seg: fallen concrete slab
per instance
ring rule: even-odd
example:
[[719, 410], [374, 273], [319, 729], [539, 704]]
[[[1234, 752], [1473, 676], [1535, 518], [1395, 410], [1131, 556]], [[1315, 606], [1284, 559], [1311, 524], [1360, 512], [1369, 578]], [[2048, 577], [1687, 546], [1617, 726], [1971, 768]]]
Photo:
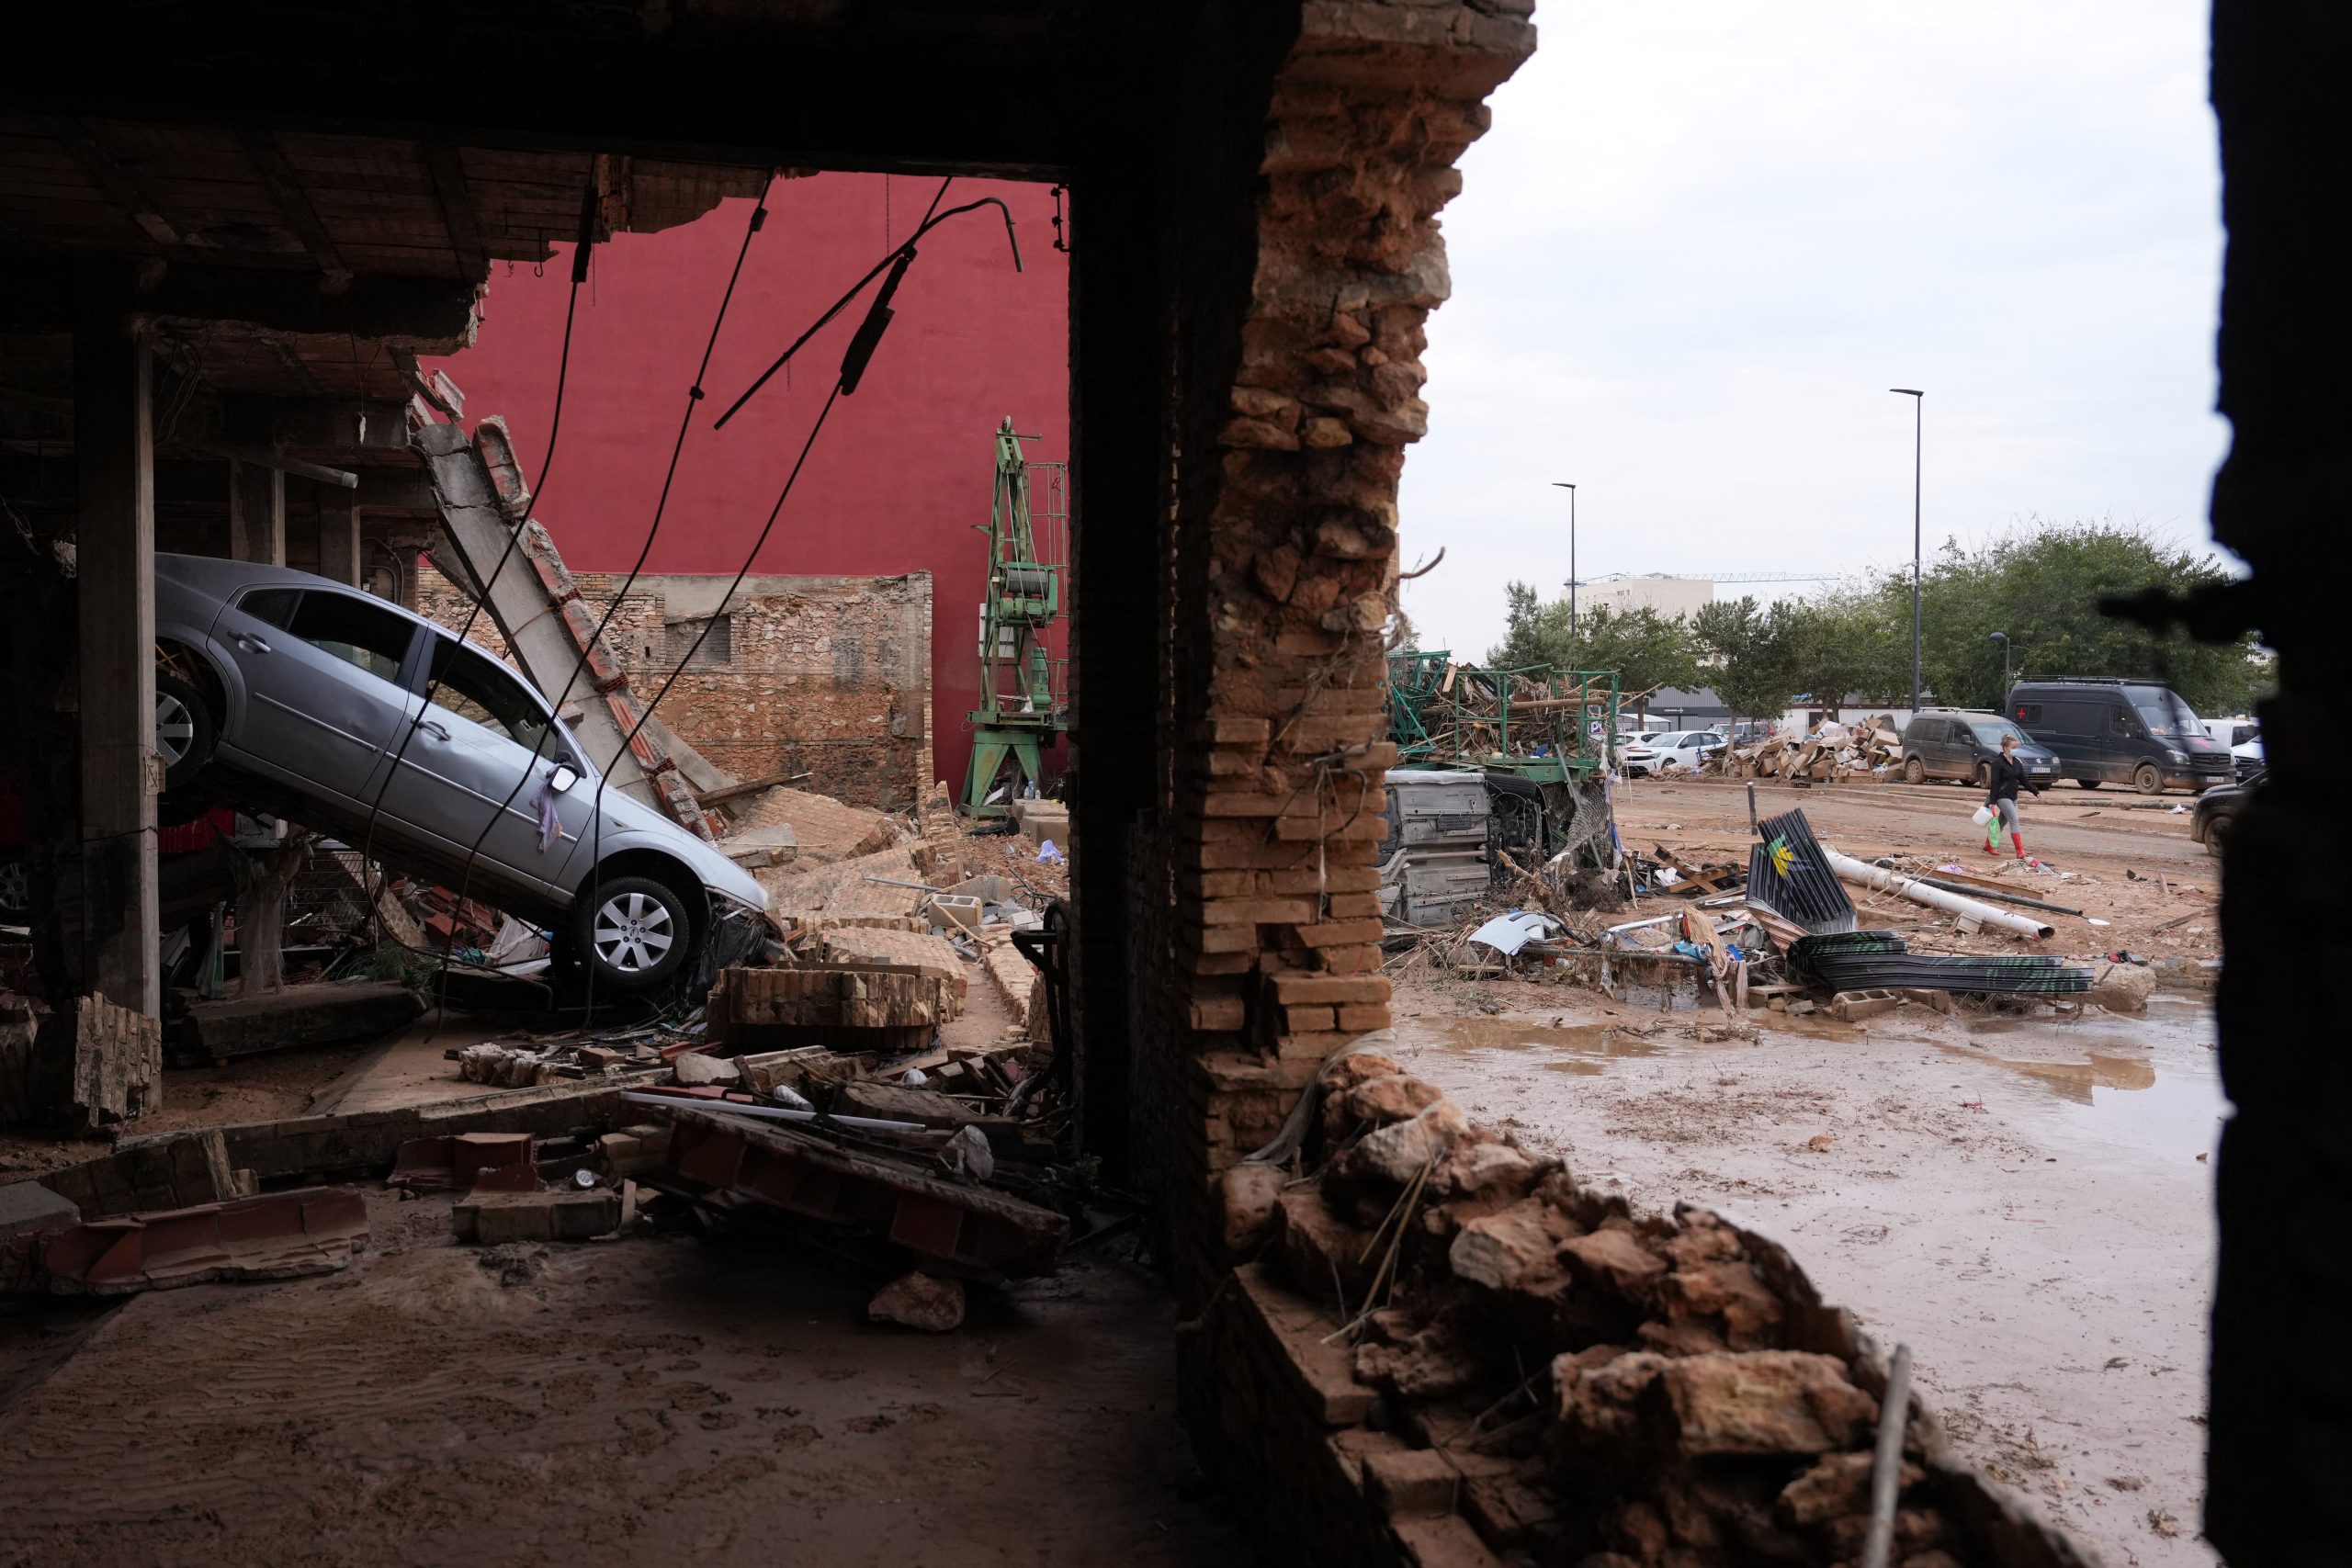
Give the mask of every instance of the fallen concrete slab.
[[135, 1213], [16, 1235], [0, 1249], [0, 1293], [112, 1295], [217, 1280], [275, 1280], [344, 1269], [369, 1235], [365, 1205], [360, 1194], [346, 1188], [310, 1188], [177, 1210]]
[[297, 985], [275, 993], [197, 1003], [167, 1031], [166, 1052], [173, 1065], [219, 1065], [235, 1057], [291, 1047], [372, 1038], [406, 1026], [421, 1014], [424, 1006], [415, 992], [395, 982], [355, 981]]

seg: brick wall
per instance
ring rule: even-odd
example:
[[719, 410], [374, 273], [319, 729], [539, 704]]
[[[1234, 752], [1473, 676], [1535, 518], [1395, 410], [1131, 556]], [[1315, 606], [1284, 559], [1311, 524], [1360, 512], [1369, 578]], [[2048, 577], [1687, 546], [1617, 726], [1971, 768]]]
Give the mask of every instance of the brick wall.
[[1435, 212], [1460, 186], [1453, 163], [1487, 124], [1482, 98], [1533, 46], [1519, 6], [1308, 0], [1246, 161], [1255, 205], [1246, 249], [1202, 262], [1233, 290], [1234, 313], [1205, 321], [1185, 348], [1177, 489], [1162, 744], [1175, 761], [1129, 905], [1135, 1089], [1131, 1146], [1163, 1195], [1180, 1295], [1191, 1298], [1221, 1269], [1211, 1182], [1272, 1134], [1321, 1062], [1347, 1041], [1389, 1023], [1374, 864], [1384, 772], [1396, 753], [1385, 736], [1385, 655], [1397, 581], [1397, 491], [1406, 446], [1425, 432], [1423, 321], [1449, 289]]
[[[723, 634], [713, 632], [655, 712], [714, 763], [744, 779], [806, 771], [799, 789], [879, 809], [908, 809], [932, 773], [930, 664], [932, 581], [927, 571], [888, 577], [752, 577], [729, 603]], [[605, 635], [641, 700], [658, 693], [716, 605], [728, 580], [701, 576], [639, 577]], [[454, 630], [463, 623], [471, 602], [426, 563], [418, 571], [418, 610]], [[622, 581], [609, 574], [583, 574], [576, 578], [583, 601], [601, 617]], [[472, 637], [504, 655], [503, 642], [486, 615], [475, 623]]]

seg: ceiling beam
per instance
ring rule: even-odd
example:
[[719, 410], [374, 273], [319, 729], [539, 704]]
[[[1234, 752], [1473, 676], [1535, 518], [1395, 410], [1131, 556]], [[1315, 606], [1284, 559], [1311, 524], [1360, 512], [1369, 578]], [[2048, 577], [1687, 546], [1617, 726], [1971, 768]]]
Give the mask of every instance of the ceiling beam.
[[160, 202], [135, 171], [116, 160], [98, 142], [85, 125], [69, 117], [44, 117], [44, 126], [70, 152], [79, 169], [126, 218], [136, 225], [155, 248], [176, 247], [182, 243], [180, 234], [162, 213]]
[[[480, 286], [470, 282], [401, 277], [357, 277], [338, 294], [324, 293], [312, 275], [265, 269], [207, 266], [174, 263], [156, 265], [162, 275], [141, 292], [135, 309], [150, 317], [239, 323], [273, 332], [375, 339], [435, 354], [453, 353], [471, 341]], [[77, 288], [88, 274], [87, 263], [17, 257], [0, 259], [0, 330], [70, 331]]]
[[449, 240], [458, 257], [461, 276], [478, 281], [488, 277], [490, 259], [469, 189], [461, 148], [445, 141], [428, 140], [420, 143], [420, 151], [439, 202]]
[[319, 286], [329, 294], [340, 294], [350, 283], [353, 276], [309, 199], [300, 175], [293, 167], [272, 131], [248, 126], [238, 129], [238, 140], [259, 174], [283, 220], [302, 243], [323, 276]]

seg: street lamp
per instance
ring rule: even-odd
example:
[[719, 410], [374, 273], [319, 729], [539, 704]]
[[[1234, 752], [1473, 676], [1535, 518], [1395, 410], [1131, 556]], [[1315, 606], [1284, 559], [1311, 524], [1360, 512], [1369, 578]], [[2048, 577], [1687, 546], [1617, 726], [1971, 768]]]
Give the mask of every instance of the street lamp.
[[2002, 687], [2002, 703], [2005, 707], [2010, 684], [2010, 639], [2006, 632], [1996, 631], [1990, 634], [1990, 639], [2001, 643], [2004, 659], [2004, 676]]
[[1565, 488], [1570, 491], [1571, 510], [1571, 569], [1568, 581], [1571, 619], [1571, 638], [1576, 638], [1577, 625], [1577, 599], [1576, 512], [1576, 499], [1577, 484], [1569, 482], [1554, 481], [1554, 488]]
[[1921, 660], [1920, 563], [1921, 548], [1920, 498], [1924, 389], [1892, 388], [1891, 392], [1913, 397], [1915, 400], [1915, 521], [1913, 671], [1912, 680], [1911, 710], [1915, 714], [1919, 710], [1921, 693]]

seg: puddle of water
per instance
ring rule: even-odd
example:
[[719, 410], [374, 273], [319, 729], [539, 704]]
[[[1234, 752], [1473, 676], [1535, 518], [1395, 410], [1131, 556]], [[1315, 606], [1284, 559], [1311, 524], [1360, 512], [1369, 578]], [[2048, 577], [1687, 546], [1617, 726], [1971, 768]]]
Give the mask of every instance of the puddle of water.
[[1559, 1053], [1557, 1058], [1540, 1064], [1544, 1070], [1581, 1076], [1599, 1076], [1612, 1060], [1650, 1057], [1685, 1049], [1748, 1043], [1738, 1039], [1716, 1042], [1693, 1039], [1680, 1032], [1688, 1020], [1711, 1020], [1713, 1015], [1678, 1014], [1657, 1039], [1648, 1039], [1617, 1022], [1555, 1026], [1529, 1020], [1502, 1017], [1474, 1017], [1424, 1021], [1438, 1048], [1458, 1055], [1490, 1050]]
[[2115, 1055], [2091, 1047], [2085, 1061], [2041, 1061], [1995, 1056], [1966, 1046], [1945, 1044], [1939, 1049], [1978, 1062], [2004, 1068], [2042, 1082], [2062, 1099], [2087, 1105], [2097, 1103], [2093, 1089], [2143, 1090], [2157, 1083], [2156, 1069], [2144, 1055]]

